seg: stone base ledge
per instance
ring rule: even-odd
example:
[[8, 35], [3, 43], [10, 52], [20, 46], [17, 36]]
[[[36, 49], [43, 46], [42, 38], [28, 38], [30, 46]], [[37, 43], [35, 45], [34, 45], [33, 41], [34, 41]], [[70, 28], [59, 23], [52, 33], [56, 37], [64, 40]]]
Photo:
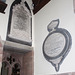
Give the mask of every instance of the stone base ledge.
[[26, 45], [13, 42], [7, 41], [2, 41], [2, 43], [4, 47], [3, 51], [4, 50], [15, 51], [26, 53], [24, 52], [27, 52], [34, 50], [33, 49], [33, 47], [31, 46]]

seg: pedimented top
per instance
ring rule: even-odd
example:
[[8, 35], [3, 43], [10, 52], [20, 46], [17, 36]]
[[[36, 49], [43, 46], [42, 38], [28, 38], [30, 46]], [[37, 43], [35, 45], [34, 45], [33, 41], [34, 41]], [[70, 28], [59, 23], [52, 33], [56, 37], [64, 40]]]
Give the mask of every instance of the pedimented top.
[[47, 28], [47, 29], [49, 32], [54, 29], [58, 28], [59, 23], [59, 19], [55, 20], [54, 20], [50, 22]]

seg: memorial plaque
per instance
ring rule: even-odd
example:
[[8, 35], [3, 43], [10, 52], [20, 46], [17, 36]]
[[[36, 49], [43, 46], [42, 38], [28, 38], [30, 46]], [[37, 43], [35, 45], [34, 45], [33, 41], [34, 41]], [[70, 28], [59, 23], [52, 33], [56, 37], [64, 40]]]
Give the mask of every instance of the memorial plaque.
[[[65, 46], [66, 42], [64, 41], [66, 41], [64, 36], [62, 34], [58, 33], [53, 33], [55, 34], [51, 34], [47, 39], [44, 45], [45, 52], [48, 56], [53, 57], [55, 57], [60, 54], [63, 50]], [[58, 40], [57, 41], [57, 39], [58, 39]]]
[[59, 19], [55, 20], [54, 20], [48, 25], [48, 29], [49, 33], [45, 40], [43, 44], [43, 53], [45, 58], [50, 62], [51, 62], [51, 64], [55, 67], [56, 71], [59, 71], [60, 64], [68, 53], [70, 49], [72, 42], [71, 36], [69, 32], [67, 30], [60, 28], [58, 28], [59, 23]]
[[32, 22], [31, 18], [32, 18], [31, 12], [29, 6], [26, 1], [24, 2], [20, 0], [15, 0], [12, 4], [11, 6], [9, 20], [8, 26], [8, 30], [7, 34], [8, 32], [7, 36], [7, 40], [19, 43], [29, 45], [33, 44], [32, 43], [32, 30], [31, 27], [32, 29], [31, 22], [32, 24], [31, 20]]

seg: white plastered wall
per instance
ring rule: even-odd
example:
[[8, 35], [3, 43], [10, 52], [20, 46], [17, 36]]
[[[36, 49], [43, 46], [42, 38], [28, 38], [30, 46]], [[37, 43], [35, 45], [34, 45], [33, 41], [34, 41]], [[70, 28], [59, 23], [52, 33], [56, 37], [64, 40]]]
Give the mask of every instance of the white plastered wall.
[[14, 0], [7, 0], [6, 3], [7, 4], [8, 4], [7, 8], [5, 10], [5, 14], [0, 13], [0, 35], [2, 39], [2, 40], [6, 40], [7, 29], [8, 23], [9, 14], [9, 10], [11, 5]]
[[[43, 7], [35, 16], [34, 29], [35, 33], [34, 31], [35, 35], [34, 33], [35, 37], [35, 41], [34, 39], [35, 46], [34, 49], [35, 47], [34, 51], [35, 49], [34, 58], [35, 58], [34, 61], [35, 61], [34, 66], [35, 68], [34, 69], [35, 75], [47, 75], [60, 73], [71, 72], [75, 72], [75, 59], [74, 61], [75, 53], [75, 45], [74, 47], [75, 43], [75, 16], [73, 6], [73, 0], [51, 0], [48, 4]], [[60, 20], [59, 28], [63, 28], [69, 31], [72, 37], [72, 46], [70, 51], [66, 58], [65, 58], [63, 62], [60, 66], [60, 68], [59, 72], [56, 72], [54, 67], [45, 59], [43, 55], [42, 48], [43, 42], [47, 35], [48, 35], [47, 26], [52, 20], [55, 20], [58, 19]]]

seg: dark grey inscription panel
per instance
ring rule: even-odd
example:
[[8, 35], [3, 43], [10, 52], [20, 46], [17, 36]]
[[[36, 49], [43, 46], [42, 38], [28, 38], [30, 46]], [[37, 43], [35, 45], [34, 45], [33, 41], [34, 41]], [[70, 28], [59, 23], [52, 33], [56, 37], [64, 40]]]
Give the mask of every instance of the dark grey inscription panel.
[[58, 33], [55, 33], [53, 34], [47, 38], [47, 39], [44, 46], [45, 52], [48, 56], [53, 57], [54, 57], [60, 54], [64, 48], [65, 46], [65, 38], [62, 34]]

